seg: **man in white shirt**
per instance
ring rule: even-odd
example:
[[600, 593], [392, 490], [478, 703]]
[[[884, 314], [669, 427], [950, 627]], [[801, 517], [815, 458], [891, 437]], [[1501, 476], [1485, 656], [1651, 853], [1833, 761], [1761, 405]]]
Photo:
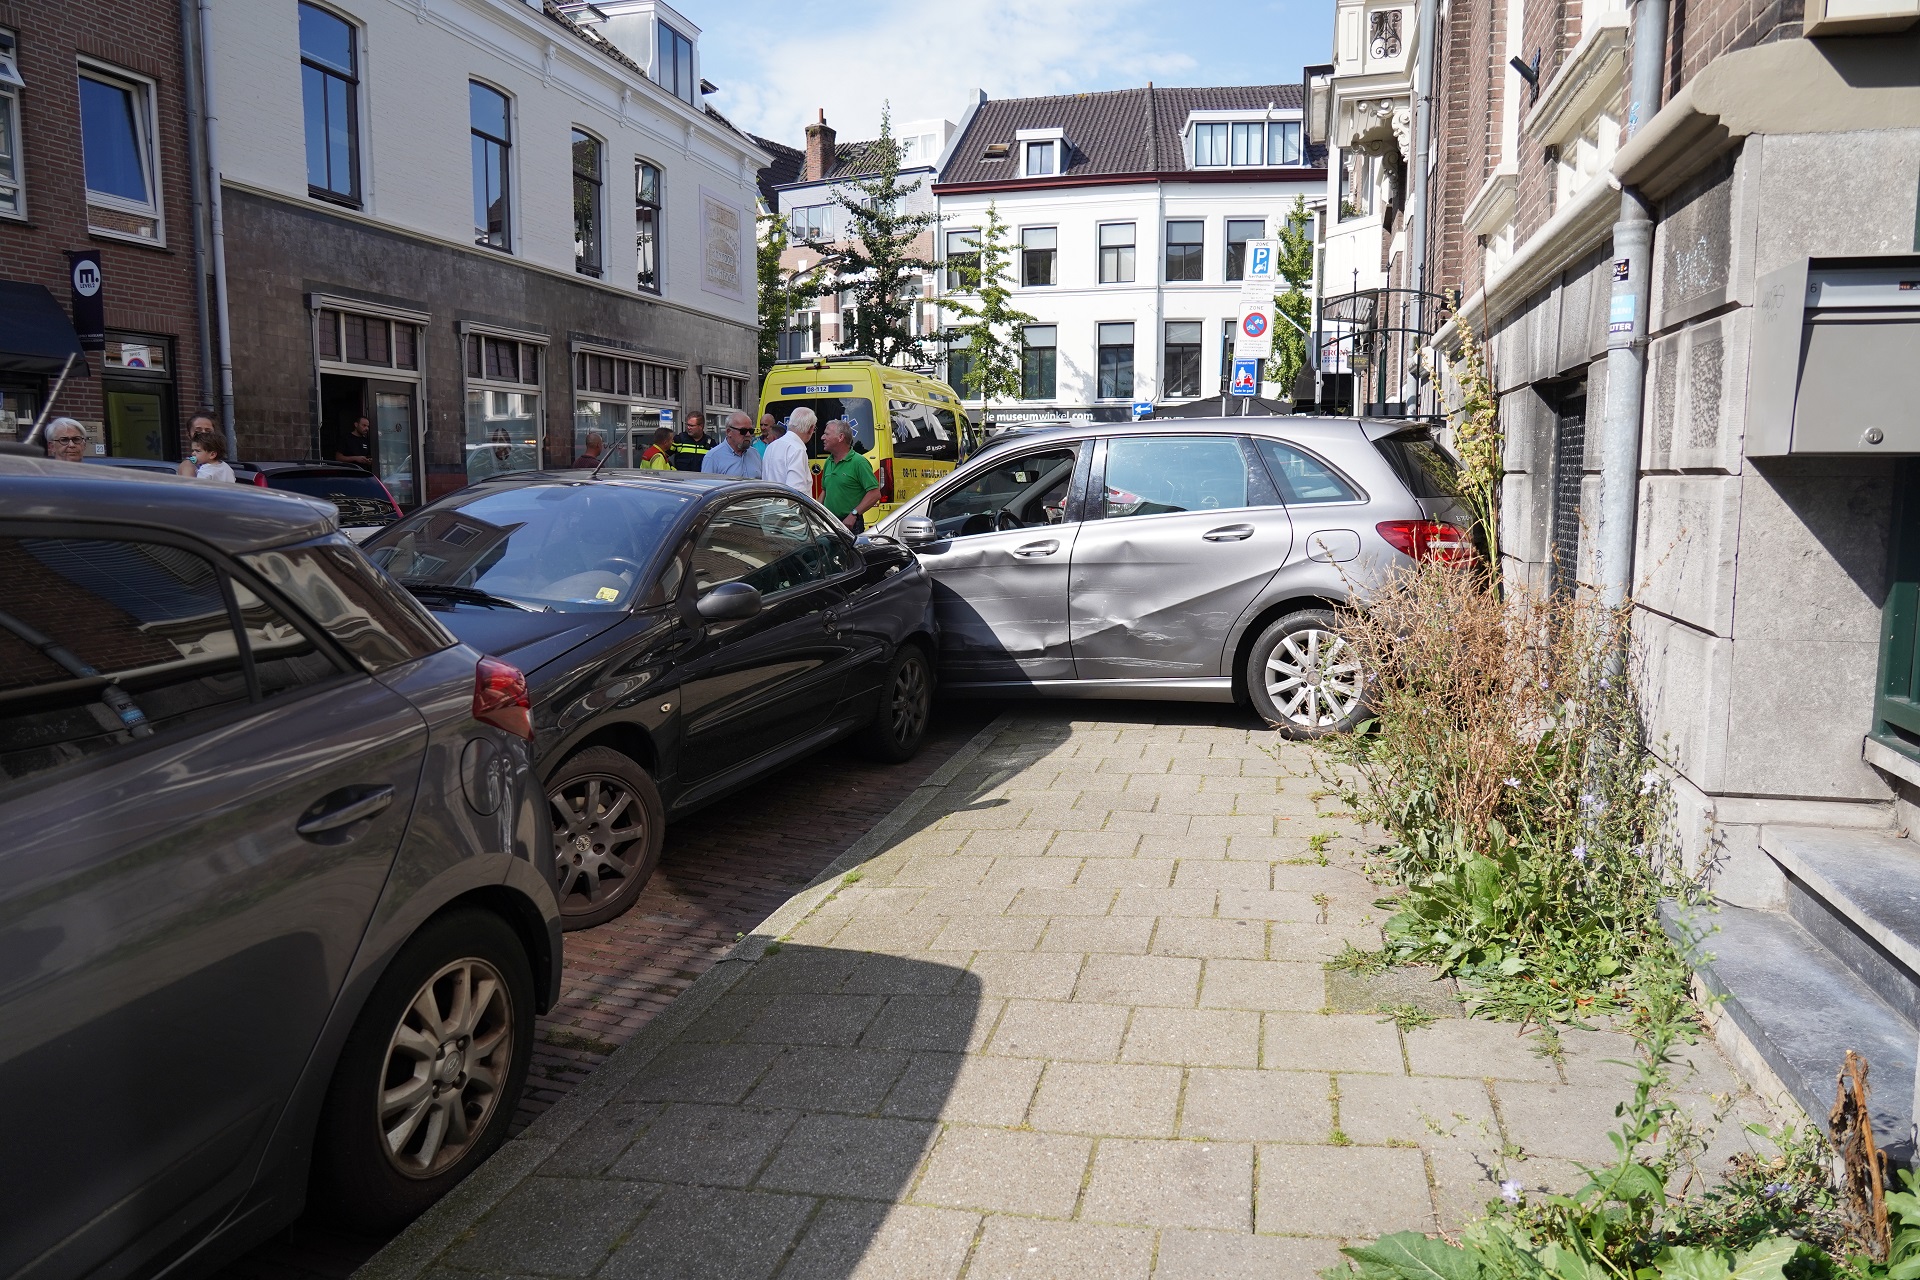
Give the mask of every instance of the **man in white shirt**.
[[761, 458], [761, 478], [783, 484], [804, 496], [812, 496], [812, 477], [807, 458], [807, 445], [815, 430], [817, 419], [814, 410], [803, 405], [795, 408], [790, 414], [786, 432], [768, 444]]

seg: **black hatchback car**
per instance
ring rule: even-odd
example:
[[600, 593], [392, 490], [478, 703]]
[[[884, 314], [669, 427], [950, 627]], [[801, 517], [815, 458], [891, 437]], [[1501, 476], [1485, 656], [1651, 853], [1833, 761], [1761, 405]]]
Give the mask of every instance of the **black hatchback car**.
[[130, 471], [0, 457], [0, 1095], [12, 1100], [0, 1170], [0, 1275], [44, 1277], [202, 1272], [296, 1218], [311, 1188], [361, 1228], [404, 1223], [471, 1170], [505, 1138], [530, 1061], [535, 1016], [559, 991], [560, 932], [543, 795], [532, 777], [526, 687], [518, 671], [459, 642], [336, 531], [332, 508], [302, 497]]
[[820, 506], [777, 485], [681, 473], [636, 471], [513, 473], [449, 495], [392, 525], [364, 545], [369, 557], [417, 595], [458, 637], [528, 673], [536, 735], [536, 768], [549, 796], [564, 927], [583, 928], [618, 916], [636, 900], [660, 855], [665, 821], [718, 798], [798, 756], [852, 733], [881, 759], [905, 760], [918, 751], [930, 714], [935, 646], [929, 583], [911, 550], [891, 544], [860, 545]]

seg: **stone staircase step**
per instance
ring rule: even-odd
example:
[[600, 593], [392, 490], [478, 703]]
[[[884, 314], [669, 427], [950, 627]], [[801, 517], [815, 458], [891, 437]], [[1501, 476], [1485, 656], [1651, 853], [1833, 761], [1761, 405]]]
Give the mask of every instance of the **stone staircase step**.
[[1723, 1008], [1822, 1132], [1834, 1098], [1836, 1076], [1848, 1048], [1859, 1052], [1870, 1063], [1871, 1107], [1877, 1140], [1896, 1162], [1909, 1165], [1913, 1159], [1913, 1093], [1920, 1032], [1788, 913], [1724, 906], [1716, 913], [1692, 916], [1688, 926], [1712, 931], [1691, 945], [1681, 936], [1681, 923], [1670, 903], [1661, 912], [1669, 934], [1687, 950], [1708, 990], [1723, 998]]
[[1788, 875], [1788, 913], [1910, 1022], [1920, 1026], [1920, 846], [1891, 832], [1824, 827], [1769, 826], [1763, 830], [1761, 846]]

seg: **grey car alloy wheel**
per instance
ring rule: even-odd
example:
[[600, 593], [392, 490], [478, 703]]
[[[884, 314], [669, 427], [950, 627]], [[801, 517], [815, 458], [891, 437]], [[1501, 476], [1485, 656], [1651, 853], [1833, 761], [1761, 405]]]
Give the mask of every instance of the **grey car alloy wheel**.
[[432, 1178], [460, 1160], [483, 1133], [504, 1089], [514, 1055], [512, 1002], [508, 984], [498, 970], [485, 959], [470, 956], [445, 965], [423, 985], [408, 1004], [389, 1040], [379, 1101], [379, 1126], [387, 1159], [402, 1175], [417, 1179]]
[[621, 779], [599, 773], [573, 777], [550, 795], [555, 826], [554, 837], [559, 884], [557, 891], [564, 912], [571, 904], [583, 904], [584, 909], [599, 908], [609, 896], [626, 888], [647, 848], [647, 817], [645, 808]]
[[891, 689], [890, 708], [893, 737], [902, 743], [917, 741], [924, 730], [929, 712], [931, 693], [926, 665], [919, 661], [909, 661], [898, 666]]
[[1336, 632], [1314, 626], [1286, 634], [1266, 657], [1264, 678], [1267, 695], [1288, 723], [1307, 729], [1329, 729], [1350, 718], [1360, 706], [1364, 691], [1362, 669], [1352, 645]]

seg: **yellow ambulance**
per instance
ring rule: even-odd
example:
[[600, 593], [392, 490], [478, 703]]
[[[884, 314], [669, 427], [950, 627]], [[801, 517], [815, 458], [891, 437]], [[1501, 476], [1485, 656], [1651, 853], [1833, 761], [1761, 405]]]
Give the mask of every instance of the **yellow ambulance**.
[[882, 502], [867, 515], [870, 526], [950, 471], [969, 449], [971, 426], [956, 395], [945, 383], [913, 371], [880, 364], [870, 358], [832, 356], [809, 361], [777, 364], [768, 374], [761, 395], [759, 415], [770, 414], [784, 426], [793, 409], [804, 405], [814, 411], [819, 424], [808, 447], [816, 497], [819, 493], [824, 425], [833, 418], [844, 420], [852, 430], [857, 449], [867, 458], [881, 486]]

